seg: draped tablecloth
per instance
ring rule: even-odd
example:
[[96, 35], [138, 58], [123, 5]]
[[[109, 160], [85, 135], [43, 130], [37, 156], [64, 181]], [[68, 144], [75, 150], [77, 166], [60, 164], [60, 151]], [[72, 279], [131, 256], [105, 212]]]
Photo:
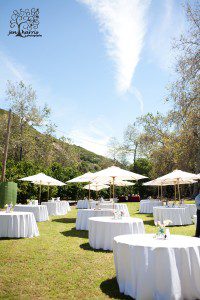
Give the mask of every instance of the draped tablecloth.
[[113, 248], [113, 238], [116, 236], [126, 234], [144, 234], [145, 232], [144, 224], [142, 219], [136, 218], [125, 217], [121, 219], [115, 219], [112, 217], [92, 217], [94, 218], [89, 218], [89, 242], [91, 247], [95, 249], [112, 250]]
[[80, 209], [85, 209], [89, 208], [89, 201], [87, 200], [79, 200], [77, 203], [77, 208]]
[[171, 226], [180, 225], [185, 225], [192, 224], [192, 220], [190, 214], [189, 208], [187, 207], [154, 207], [153, 209], [154, 223], [158, 221], [160, 221], [162, 224], [164, 220], [170, 220], [174, 223], [171, 224]]
[[55, 216], [58, 215], [63, 215], [67, 214], [67, 210], [65, 206], [62, 203], [62, 201], [55, 201], [53, 202], [42, 202], [41, 204], [46, 206], [48, 211], [48, 214], [51, 215]]
[[93, 209], [81, 209], [79, 210], [78, 210], [76, 222], [76, 229], [79, 230], [88, 230], [88, 219], [92, 217], [109, 216], [113, 216], [113, 210], [109, 209], [101, 209], [97, 210]]
[[0, 238], [4, 237], [13, 238], [19, 238], [21, 237], [26, 238], [30, 237], [39, 236], [39, 233], [35, 218], [33, 213], [27, 212], [14, 212], [8, 213], [4, 212], [0, 212]]
[[171, 235], [168, 240], [160, 240], [154, 239], [152, 235], [146, 234], [148, 235], [127, 235], [119, 236], [114, 238], [113, 249], [117, 279], [119, 286], [120, 292], [130, 296], [137, 300], [185, 300], [200, 299], [200, 239], [186, 236]]
[[60, 204], [60, 208], [62, 211], [63, 216], [65, 214], [67, 214], [67, 212], [71, 211], [71, 208], [68, 201], [64, 200], [59, 201], [61, 200], [55, 200], [55, 202], [59, 202]]
[[[127, 205], [125, 204], [120, 204], [122, 203], [117, 204], [115, 202], [113, 206], [113, 203], [109, 203], [101, 202], [98, 204], [99, 206], [99, 208], [104, 209], [113, 209], [118, 210], [123, 212], [125, 217], [130, 217], [130, 216]], [[90, 208], [94, 208], [98, 206], [97, 205], [98, 202], [93, 201], [94, 202], [91, 202], [90, 206], [92, 207]]]
[[31, 212], [34, 214], [36, 222], [40, 222], [44, 221], [49, 220], [48, 210], [47, 209], [46, 205], [15, 205], [14, 210], [14, 211]]
[[162, 201], [156, 200], [142, 200], [141, 199], [140, 204], [139, 212], [142, 213], [152, 214], [153, 212], [153, 207], [160, 206], [162, 206]]
[[192, 218], [195, 214], [196, 216], [197, 209], [195, 204], [183, 204], [183, 208], [184, 206], [189, 208], [190, 215]]
[[194, 215], [193, 218], [195, 226], [197, 223], [197, 215]]

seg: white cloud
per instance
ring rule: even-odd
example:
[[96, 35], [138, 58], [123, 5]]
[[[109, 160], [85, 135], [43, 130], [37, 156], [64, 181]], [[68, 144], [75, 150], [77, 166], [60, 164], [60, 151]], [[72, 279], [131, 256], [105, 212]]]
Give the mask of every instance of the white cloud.
[[86, 120], [83, 120], [74, 126], [66, 136], [71, 138], [73, 143], [98, 154], [106, 156], [107, 154], [107, 145], [112, 135], [112, 129], [108, 123], [104, 120], [103, 116], [100, 116], [100, 117], [90, 121]]
[[109, 0], [77, 0], [80, 2], [88, 5], [92, 13], [94, 14], [98, 21], [100, 29], [104, 33], [107, 50], [109, 55], [116, 65], [116, 71], [117, 87], [119, 92], [126, 92], [130, 89], [133, 75], [136, 67], [139, 61], [146, 29], [146, 13], [150, 4], [150, 0], [117, 0], [113, 1]]
[[[151, 54], [153, 59], [160, 67], [166, 71], [171, 71], [175, 61], [175, 50], [172, 51], [172, 39], [178, 37], [184, 30], [185, 26], [185, 22], [184, 9], [180, 2], [172, 0], [165, 1], [160, 1], [160, 14], [155, 16], [151, 25], [149, 29], [150, 42], [149, 42], [151, 50], [152, 50]], [[154, 21], [156, 16], [156, 23]]]

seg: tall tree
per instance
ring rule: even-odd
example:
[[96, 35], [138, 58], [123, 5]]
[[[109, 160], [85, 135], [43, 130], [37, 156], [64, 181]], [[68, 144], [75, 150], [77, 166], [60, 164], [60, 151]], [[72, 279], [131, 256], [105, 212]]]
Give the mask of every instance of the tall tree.
[[15, 140], [16, 144], [16, 148], [18, 149], [18, 158], [20, 162], [23, 158], [23, 154], [24, 150], [26, 144], [33, 142], [28, 137], [29, 132], [30, 134], [29, 128], [30, 126], [34, 128], [34, 127], [43, 126], [48, 118], [50, 113], [49, 109], [46, 105], [42, 108], [37, 105], [37, 98], [36, 93], [30, 85], [26, 85], [25, 83], [21, 81], [17, 83], [13, 83], [8, 81], [6, 93], [7, 95], [7, 100], [8, 100], [13, 113], [16, 116], [13, 118], [13, 122], [16, 121], [14, 125], [16, 134], [18, 134], [18, 139]]

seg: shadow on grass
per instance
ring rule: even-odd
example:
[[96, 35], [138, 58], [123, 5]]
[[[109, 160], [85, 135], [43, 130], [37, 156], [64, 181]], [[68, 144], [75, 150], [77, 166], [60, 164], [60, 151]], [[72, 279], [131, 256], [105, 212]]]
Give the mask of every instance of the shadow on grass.
[[155, 227], [154, 220], [150, 219], [152, 220], [143, 220], [144, 225], [148, 225], [153, 226]]
[[111, 298], [116, 299], [132, 299], [132, 300], [134, 299], [130, 297], [120, 293], [118, 285], [116, 278], [115, 276], [114, 278], [110, 279], [108, 279], [104, 281], [100, 284], [100, 288], [104, 294], [105, 294]]
[[109, 250], [98, 249], [94, 249], [88, 244], [90, 243], [83, 243], [85, 244], [81, 244], [80, 247], [81, 249], [94, 252], [109, 253], [113, 252]]
[[58, 218], [60, 219], [56, 219], [52, 220], [52, 222], [67, 223], [75, 223], [76, 222], [76, 218]]
[[84, 238], [88, 238], [88, 231], [82, 230], [76, 230], [76, 228], [74, 227], [72, 228], [71, 229], [67, 231], [61, 232], [61, 234], [67, 237], [75, 237]]

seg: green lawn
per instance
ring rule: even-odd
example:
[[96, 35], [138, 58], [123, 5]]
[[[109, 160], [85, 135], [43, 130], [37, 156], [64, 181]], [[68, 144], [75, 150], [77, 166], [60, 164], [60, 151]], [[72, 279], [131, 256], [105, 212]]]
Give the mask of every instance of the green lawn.
[[[63, 217], [54, 217], [50, 221], [39, 223], [40, 237], [29, 239], [6, 239], [0, 240], [0, 299], [48, 299], [52, 298], [63, 299], [130, 299], [120, 294], [118, 288], [115, 277], [115, 272], [112, 252], [100, 251], [95, 251], [90, 248], [88, 242], [88, 235], [87, 231], [75, 231], [75, 223], [77, 210], [73, 207], [72, 211]], [[138, 215], [138, 203], [128, 203], [131, 216], [138, 217], [143, 219], [147, 233], [155, 233], [155, 227], [153, 223], [153, 219], [151, 215]], [[170, 233], [179, 234], [194, 236], [195, 231], [194, 225], [170, 228]]]

